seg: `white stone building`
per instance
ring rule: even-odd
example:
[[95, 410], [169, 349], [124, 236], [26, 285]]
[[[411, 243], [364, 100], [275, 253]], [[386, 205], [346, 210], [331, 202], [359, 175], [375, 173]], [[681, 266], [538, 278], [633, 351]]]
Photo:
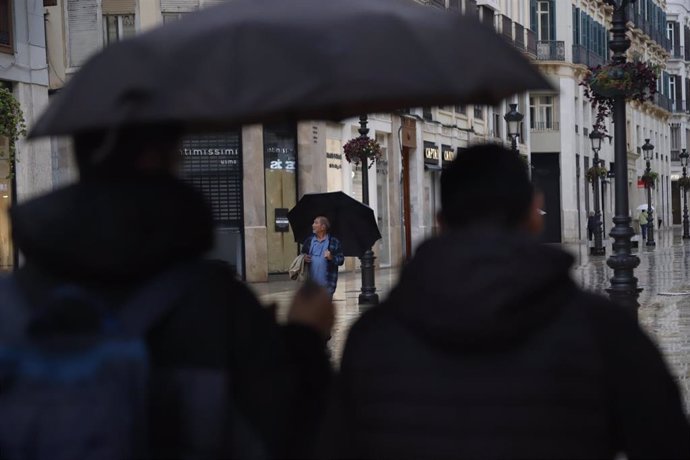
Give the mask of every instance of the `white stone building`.
[[683, 208], [682, 191], [677, 182], [682, 175], [682, 170], [678, 156], [682, 149], [687, 149], [690, 145], [690, 126], [688, 122], [690, 115], [690, 106], [687, 102], [690, 98], [690, 74], [688, 70], [690, 63], [690, 3], [686, 0], [667, 0], [667, 37], [671, 45], [671, 50], [667, 65], [667, 70], [670, 76], [669, 84], [673, 85], [670, 93], [673, 100], [673, 111], [670, 121], [671, 181], [672, 224], [682, 224]]
[[[48, 69], [46, 61], [43, 8], [43, 0], [0, 0], [0, 86], [9, 89], [20, 104], [29, 127], [48, 103]], [[27, 142], [21, 139], [16, 145], [17, 157], [15, 177], [9, 177], [9, 164], [7, 160], [0, 160], [0, 270], [8, 270], [15, 264], [16, 256], [11, 240], [7, 209], [13, 202], [20, 201], [52, 188], [52, 161], [49, 141]], [[8, 147], [6, 139], [0, 139], [0, 149], [6, 150]]]

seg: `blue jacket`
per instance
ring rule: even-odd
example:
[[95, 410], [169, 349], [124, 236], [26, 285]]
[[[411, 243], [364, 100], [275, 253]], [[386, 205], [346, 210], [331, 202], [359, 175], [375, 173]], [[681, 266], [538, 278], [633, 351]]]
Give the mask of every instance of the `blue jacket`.
[[[338, 279], [338, 267], [344, 264], [344, 256], [340, 241], [331, 235], [329, 235], [329, 244], [328, 249], [333, 256], [332, 260], [328, 261], [327, 266], [327, 277], [328, 287], [331, 293], [335, 291]], [[314, 235], [308, 236], [302, 244], [301, 253], [305, 254], [309, 254], [312, 241]]]

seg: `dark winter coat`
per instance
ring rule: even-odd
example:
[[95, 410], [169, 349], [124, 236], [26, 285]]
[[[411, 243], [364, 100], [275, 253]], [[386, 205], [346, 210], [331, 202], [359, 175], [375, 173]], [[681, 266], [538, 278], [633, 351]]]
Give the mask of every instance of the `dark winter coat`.
[[690, 458], [690, 430], [684, 416], [678, 390], [657, 349], [638, 326], [634, 316], [600, 297], [585, 293], [575, 286], [568, 273], [574, 259], [564, 252], [515, 235], [485, 229], [432, 239], [420, 247], [385, 303], [366, 312], [351, 329], [342, 360], [342, 372], [324, 445], [331, 446], [330, 455], [359, 458], [611, 458], [621, 450], [631, 458]]
[[[266, 446], [271, 456], [301, 455], [306, 447], [305, 438], [312, 438], [330, 371], [324, 343], [315, 331], [297, 326], [279, 328], [255, 297], [222, 263], [200, 263], [200, 274], [179, 299], [169, 314], [150, 332], [148, 339], [154, 370], [154, 381], [163, 381], [153, 391], [151, 432], [155, 456], [165, 458], [185, 457], [192, 458], [222, 457], [229, 438], [217, 420], [227, 414], [219, 400], [209, 395], [214, 389], [203, 384], [197, 388], [186, 384], [182, 390], [186, 397], [200, 399], [186, 407], [166, 376], [175, 371], [198, 370], [222, 371], [233, 384], [228, 390], [235, 400], [234, 405]], [[210, 211], [199, 194], [177, 180], [165, 177], [143, 177], [124, 181], [77, 184], [22, 204], [11, 210], [15, 242], [26, 258], [26, 264], [17, 273], [18, 282], [34, 306], [43, 305], [53, 288], [67, 281], [96, 289], [113, 309], [154, 275], [179, 262], [199, 259], [212, 246], [213, 224]], [[201, 401], [211, 402], [211, 407], [201, 407]], [[79, 318], [75, 318], [72, 327], [78, 328]]]

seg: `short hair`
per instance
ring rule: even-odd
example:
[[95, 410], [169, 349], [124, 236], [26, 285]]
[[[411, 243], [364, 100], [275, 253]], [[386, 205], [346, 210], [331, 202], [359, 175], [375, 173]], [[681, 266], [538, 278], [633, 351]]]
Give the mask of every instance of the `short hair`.
[[319, 216], [315, 219], [320, 219], [318, 220], [322, 223], [321, 224], [326, 226], [326, 230], [329, 231], [330, 229], [330, 222], [328, 218], [324, 216]]
[[447, 227], [454, 229], [477, 225], [490, 225], [514, 229], [527, 219], [534, 194], [534, 189], [529, 178], [526, 162], [515, 152], [494, 144], [483, 144], [474, 146], [458, 154], [456, 158], [441, 176], [441, 215]]

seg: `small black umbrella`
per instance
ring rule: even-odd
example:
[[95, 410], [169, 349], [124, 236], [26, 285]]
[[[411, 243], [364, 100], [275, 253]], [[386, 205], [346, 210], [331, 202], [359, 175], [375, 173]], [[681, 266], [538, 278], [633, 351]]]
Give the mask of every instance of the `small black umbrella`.
[[181, 20], [110, 46], [86, 63], [51, 103], [31, 131], [30, 136], [66, 134], [131, 125], [170, 124], [181, 125], [190, 130], [226, 128], [246, 123], [309, 119], [340, 120], [351, 116], [413, 107], [458, 104], [494, 104], [515, 93], [536, 89], [551, 89], [550, 84], [517, 49], [474, 18], [418, 4], [412, 0], [235, 0], [188, 15]]
[[288, 219], [295, 237], [295, 241], [301, 243], [312, 233], [312, 223], [317, 216], [324, 216], [328, 218], [331, 224], [330, 233], [340, 240], [345, 255], [360, 257], [381, 237], [376, 221], [373, 210], [367, 206], [344, 193], [337, 192], [305, 194], [288, 213]]

